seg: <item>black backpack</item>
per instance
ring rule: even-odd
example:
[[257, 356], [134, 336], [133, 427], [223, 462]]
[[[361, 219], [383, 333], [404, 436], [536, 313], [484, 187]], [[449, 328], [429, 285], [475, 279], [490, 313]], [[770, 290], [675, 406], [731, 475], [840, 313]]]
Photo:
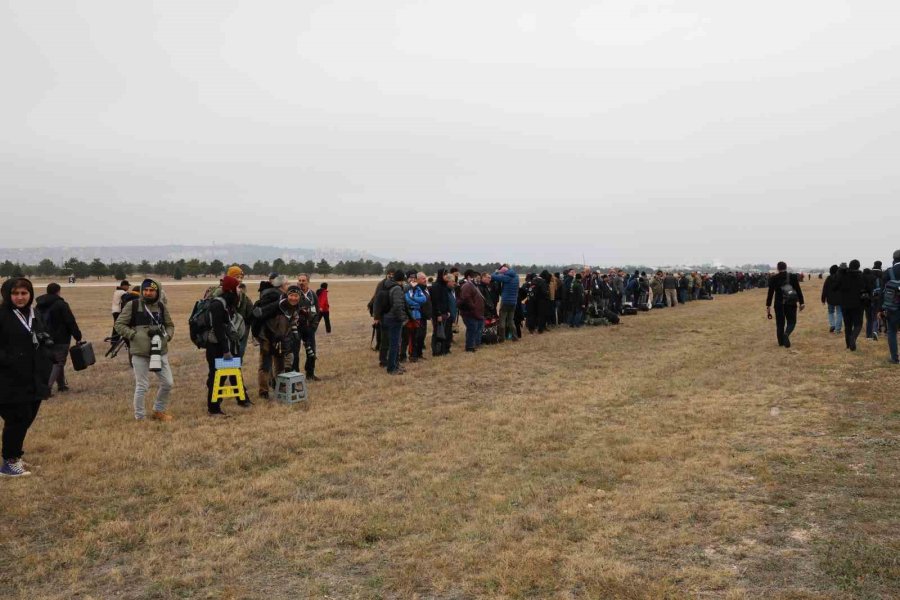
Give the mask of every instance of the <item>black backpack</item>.
[[225, 299], [220, 297], [213, 298], [207, 297], [196, 302], [188, 320], [190, 338], [197, 347], [201, 349], [205, 348], [208, 342], [209, 334], [212, 329], [212, 322], [211, 307], [213, 302], [218, 301], [222, 303], [223, 307], [227, 307]]
[[798, 303], [799, 299], [799, 295], [791, 283], [791, 274], [787, 271], [785, 283], [781, 287], [783, 304], [788, 305], [793, 305]]

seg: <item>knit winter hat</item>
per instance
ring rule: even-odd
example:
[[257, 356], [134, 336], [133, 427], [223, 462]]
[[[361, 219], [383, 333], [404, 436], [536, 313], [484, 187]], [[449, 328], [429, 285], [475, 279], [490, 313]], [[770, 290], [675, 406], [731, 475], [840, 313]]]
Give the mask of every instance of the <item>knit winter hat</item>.
[[147, 278], [142, 281], [140, 288], [142, 291], [147, 288], [152, 289], [158, 291], [160, 286], [154, 280]]
[[287, 295], [294, 294], [302, 295], [302, 291], [299, 286], [295, 285], [292, 285], [288, 287], [287, 291]]
[[269, 280], [273, 287], [280, 288], [285, 282], [284, 276], [274, 273], [270, 276]]
[[239, 283], [240, 283], [238, 279], [232, 276], [227, 276], [222, 279], [221, 284], [223, 292], [234, 292], [237, 290]]
[[236, 265], [232, 265], [234, 266], [229, 267], [226, 273], [226, 276], [237, 278], [241, 277], [244, 275], [243, 271], [240, 266]]

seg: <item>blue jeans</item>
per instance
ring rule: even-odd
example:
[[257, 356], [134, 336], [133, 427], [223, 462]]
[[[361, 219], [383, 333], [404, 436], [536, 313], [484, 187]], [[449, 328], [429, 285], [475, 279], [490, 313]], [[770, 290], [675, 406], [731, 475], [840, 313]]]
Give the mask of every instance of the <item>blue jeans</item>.
[[843, 322], [841, 306], [829, 304], [827, 306], [829, 324], [830, 328], [834, 328], [836, 334], [841, 332]]
[[389, 344], [387, 358], [387, 371], [390, 373], [397, 371], [399, 366], [399, 355], [401, 339], [401, 333], [403, 326], [403, 322], [394, 318], [388, 316], [383, 319], [382, 324], [386, 331]]
[[898, 348], [897, 339], [898, 329], [900, 329], [900, 310], [896, 310], [894, 311], [886, 311], [885, 316], [887, 331], [886, 333], [891, 359], [897, 362], [898, 358]]
[[579, 307], [571, 310], [569, 321], [569, 325], [573, 327], [581, 327], [583, 323], [583, 310]]
[[484, 326], [484, 320], [482, 319], [467, 317], [462, 317], [466, 328], [465, 341], [465, 349], [470, 350], [481, 344], [481, 336]]

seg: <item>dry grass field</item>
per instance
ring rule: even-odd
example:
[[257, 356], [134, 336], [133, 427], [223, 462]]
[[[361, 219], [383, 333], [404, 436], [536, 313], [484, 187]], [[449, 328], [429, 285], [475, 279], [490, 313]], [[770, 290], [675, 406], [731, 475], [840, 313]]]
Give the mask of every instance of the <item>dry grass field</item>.
[[[260, 402], [248, 412], [227, 403], [232, 420], [209, 420], [205, 415], [205, 361], [186, 336], [187, 313], [203, 286], [167, 287], [177, 329], [171, 356], [177, 385], [171, 406], [174, 423], [134, 422], [130, 411], [133, 381], [124, 355], [69, 377], [72, 391], [47, 401], [26, 442], [26, 459], [38, 465], [30, 478], [0, 481], [0, 598], [122, 598], [728, 598], [895, 598], [900, 596], [900, 370], [887, 364], [886, 344], [861, 341], [858, 354], [846, 353], [842, 339], [828, 333], [824, 308], [813, 301], [801, 315], [792, 350], [778, 349], [760, 290], [626, 318], [620, 327], [560, 330], [468, 355], [462, 352], [408, 366], [404, 377], [385, 377], [368, 345], [370, 329], [364, 306], [374, 283], [341, 281], [330, 286], [335, 334], [319, 333], [321, 383], [312, 384], [309, 411]], [[110, 327], [110, 286], [63, 289], [85, 332], [101, 352]], [[819, 280], [805, 285], [809, 300], [818, 299]], [[252, 381], [257, 361], [253, 356], [244, 375]]]

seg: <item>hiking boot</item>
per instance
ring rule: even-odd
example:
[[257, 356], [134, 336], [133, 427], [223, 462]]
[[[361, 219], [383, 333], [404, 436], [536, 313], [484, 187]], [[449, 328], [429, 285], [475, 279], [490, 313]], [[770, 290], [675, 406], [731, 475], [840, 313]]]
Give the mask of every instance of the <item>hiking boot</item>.
[[0, 476], [15, 477], [31, 475], [30, 471], [26, 470], [20, 458], [18, 459], [12, 459], [4, 460], [1, 468], [0, 466]]
[[900, 360], [891, 358], [888, 358], [888, 362], [889, 364], [893, 364], [895, 365], [900, 364]]
[[223, 419], [228, 418], [230, 418], [227, 414], [220, 410], [221, 411], [213, 412], [208, 412], [208, 416], [211, 417]]
[[320, 380], [322, 379], [315, 375], [308, 375], [306, 378], [307, 381], [312, 381], [317, 382], [322, 381]]
[[69, 391], [69, 386], [65, 385], [58, 387], [57, 392], [61, 392], [60, 393]]
[[163, 411], [153, 411], [151, 415], [151, 419], [154, 420], [164, 422], [169, 422], [175, 418]]
[[830, 327], [830, 333], [834, 333], [835, 331], [835, 327], [831, 326], [833, 327]]
[[789, 348], [791, 347], [791, 343], [789, 339], [786, 338], [784, 341], [784, 346], [785, 348]]
[[258, 393], [260, 399], [269, 399], [269, 392], [267, 391], [262, 391]]
[[237, 400], [237, 405], [242, 408], [246, 409], [250, 408], [253, 404], [253, 402], [249, 399], [245, 399], [247, 400]]

